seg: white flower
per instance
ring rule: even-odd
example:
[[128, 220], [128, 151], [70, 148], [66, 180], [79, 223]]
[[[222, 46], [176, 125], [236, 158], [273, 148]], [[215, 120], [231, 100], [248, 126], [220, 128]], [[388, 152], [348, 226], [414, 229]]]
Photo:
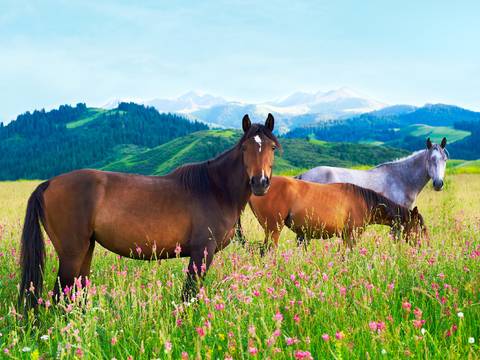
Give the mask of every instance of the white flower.
[[24, 352], [30, 352], [31, 350], [31, 348], [27, 347], [25, 347], [21, 350]]
[[461, 318], [465, 317], [464, 316], [463, 312], [459, 312], [458, 314], [457, 312], [457, 316]]
[[381, 353], [385, 355], [387, 352], [385, 349], [382, 349]]
[[423, 328], [421, 330], [422, 335], [425, 335], [426, 330]]
[[473, 344], [475, 341], [476, 340], [472, 337], [471, 336], [468, 340], [469, 343]]
[[48, 340], [49, 339], [49, 335], [43, 335], [39, 338], [43, 340]]

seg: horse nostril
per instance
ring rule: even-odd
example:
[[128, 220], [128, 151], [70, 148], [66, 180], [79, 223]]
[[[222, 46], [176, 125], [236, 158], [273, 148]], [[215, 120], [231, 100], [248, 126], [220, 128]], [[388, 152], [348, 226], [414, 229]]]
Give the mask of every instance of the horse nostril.
[[255, 183], [255, 178], [253, 175], [250, 180], [250, 184], [253, 186]]
[[267, 187], [270, 186], [270, 181], [269, 177], [267, 177], [265, 182], [265, 186]]

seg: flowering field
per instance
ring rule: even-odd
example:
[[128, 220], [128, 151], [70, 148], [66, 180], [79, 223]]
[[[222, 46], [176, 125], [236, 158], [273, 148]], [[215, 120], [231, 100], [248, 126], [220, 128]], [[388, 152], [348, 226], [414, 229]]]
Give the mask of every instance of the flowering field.
[[[437, 193], [425, 188], [417, 203], [429, 229], [430, 242], [415, 246], [391, 240], [387, 227], [368, 227], [352, 252], [345, 251], [339, 239], [313, 240], [307, 251], [296, 245], [294, 234], [287, 230], [282, 231], [279, 248], [261, 258], [258, 253], [233, 244], [217, 254], [198, 296], [189, 303], [181, 303], [180, 299], [188, 258], [146, 262], [121, 258], [97, 245], [88, 286], [71, 290], [66, 294], [72, 301], [53, 305], [48, 294], [53, 288], [58, 264], [53, 247], [47, 240], [47, 262], [45, 274], [45, 289], [38, 315], [28, 319], [16, 310], [16, 301], [19, 282], [19, 243], [26, 201], [38, 182], [0, 183], [0, 349], [2, 358], [35, 359], [265, 359], [335, 359], [480, 358], [480, 175], [448, 175], [444, 191]], [[263, 240], [263, 233], [251, 213], [247, 212], [243, 223], [248, 242], [253, 245]], [[81, 298], [86, 298], [86, 305], [78, 306]]]

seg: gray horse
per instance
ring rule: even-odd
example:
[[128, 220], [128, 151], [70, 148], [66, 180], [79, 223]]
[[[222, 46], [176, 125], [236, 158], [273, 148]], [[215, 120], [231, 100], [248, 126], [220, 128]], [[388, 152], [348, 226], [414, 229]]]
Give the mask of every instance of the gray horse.
[[426, 142], [427, 148], [416, 152], [409, 156], [398, 160], [381, 164], [369, 170], [359, 170], [322, 166], [316, 167], [301, 174], [294, 178], [323, 184], [334, 183], [350, 183], [373, 190], [382, 195], [412, 210], [419, 194], [430, 180], [433, 179], [433, 186], [434, 190], [438, 191], [442, 190], [444, 184], [443, 179], [446, 167], [446, 162], [448, 158], [445, 152], [446, 142], [445, 136], [440, 145], [431, 142], [429, 137]]

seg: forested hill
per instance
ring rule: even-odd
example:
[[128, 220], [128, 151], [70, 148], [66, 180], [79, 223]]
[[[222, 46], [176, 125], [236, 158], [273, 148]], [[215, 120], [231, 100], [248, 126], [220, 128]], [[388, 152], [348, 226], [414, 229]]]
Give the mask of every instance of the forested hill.
[[439, 142], [445, 135], [451, 157], [456, 159], [473, 160], [480, 158], [480, 113], [471, 111], [457, 107], [439, 104], [435, 105], [428, 104], [423, 107], [404, 113], [381, 115], [380, 111], [361, 115], [353, 118], [336, 120], [328, 123], [310, 123], [294, 129], [282, 136], [286, 138], [304, 138], [309, 137], [324, 141], [339, 142], [359, 142], [381, 144], [413, 151], [423, 148], [427, 137]]
[[176, 115], [159, 113], [153, 108], [135, 104], [120, 103], [118, 109], [108, 110], [87, 108], [85, 104], [80, 103], [73, 107], [68, 105], [62, 106], [57, 110], [27, 112], [5, 126], [0, 122], [0, 180], [35, 179], [47, 179], [62, 173], [85, 167], [98, 167], [119, 145], [131, 143], [130, 147], [153, 148], [190, 133], [209, 128], [204, 124], [190, 121]]

